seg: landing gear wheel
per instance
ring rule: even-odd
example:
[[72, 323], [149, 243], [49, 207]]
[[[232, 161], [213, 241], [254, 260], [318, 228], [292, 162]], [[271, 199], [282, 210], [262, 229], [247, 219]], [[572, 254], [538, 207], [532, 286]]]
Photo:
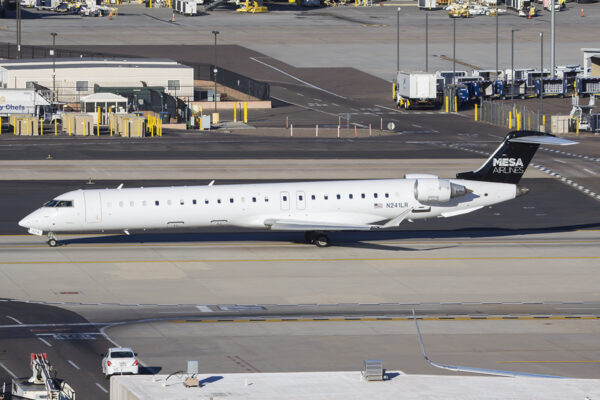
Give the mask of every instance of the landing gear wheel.
[[328, 237], [324, 234], [318, 234], [314, 240], [314, 244], [318, 247], [325, 247], [329, 246], [330, 242]]
[[56, 247], [58, 245], [58, 241], [56, 239], [52, 238], [48, 240], [47, 243], [50, 247]]

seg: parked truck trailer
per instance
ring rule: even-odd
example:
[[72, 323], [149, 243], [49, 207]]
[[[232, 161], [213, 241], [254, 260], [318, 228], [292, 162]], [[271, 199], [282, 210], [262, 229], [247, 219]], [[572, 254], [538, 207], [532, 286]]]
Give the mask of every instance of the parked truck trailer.
[[396, 81], [394, 87], [395, 88], [394, 99], [397, 107], [403, 107], [409, 109], [418, 106], [430, 106], [439, 107], [439, 101], [437, 88], [436, 75], [431, 73], [421, 72], [403, 72], [398, 72]]

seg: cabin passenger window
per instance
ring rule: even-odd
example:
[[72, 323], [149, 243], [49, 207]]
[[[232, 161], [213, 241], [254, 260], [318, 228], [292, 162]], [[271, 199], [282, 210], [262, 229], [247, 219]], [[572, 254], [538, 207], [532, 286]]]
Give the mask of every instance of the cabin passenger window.
[[287, 201], [287, 196], [283, 196], [283, 201]]
[[316, 196], [315, 195], [311, 195], [311, 199], [314, 200], [316, 199]]
[[336, 197], [338, 200], [341, 199], [341, 195], [339, 194], [337, 194]]
[[256, 197], [252, 197], [252, 202], [256, 202]]
[[389, 198], [389, 193], [385, 193], [385, 198]]
[[206, 198], [204, 202], [206, 203], [204, 204], [209, 204], [209, 200], [207, 199]]
[[349, 194], [349, 199], [353, 199], [353, 194]]
[[301, 195], [299, 195], [299, 200], [302, 201], [303, 200], [303, 196]]
[[221, 204], [221, 199], [217, 199], [217, 203], [220, 204]]
[[155, 205], [158, 206], [159, 206], [159, 201], [155, 201]]
[[378, 194], [376, 193], [373, 194], [374, 198], [378, 198]]
[[180, 201], [180, 205], [184, 205], [184, 201], [182, 198]]
[[195, 206], [197, 203], [196, 199], [193, 199], [192, 202]]
[[328, 195], [324, 195], [324, 200], [328, 200]]
[[264, 201], [267, 202], [269, 201], [269, 198], [266, 196], [265, 195]]
[[361, 196], [361, 198], [365, 199], [366, 195], [365, 197], [365, 193], [362, 193]]
[[234, 203], [234, 199], [232, 198], [228, 199], [230, 200], [230, 203]]

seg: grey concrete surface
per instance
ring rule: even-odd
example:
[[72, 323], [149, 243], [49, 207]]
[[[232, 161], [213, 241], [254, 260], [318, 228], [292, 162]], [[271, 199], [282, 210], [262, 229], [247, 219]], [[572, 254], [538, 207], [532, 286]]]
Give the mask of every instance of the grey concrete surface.
[[[146, 363], [162, 366], [162, 374], [185, 369], [185, 360], [198, 359], [201, 373], [279, 372], [359, 370], [364, 359], [381, 359], [386, 369], [399, 369], [406, 373], [454, 374], [429, 366], [421, 356], [413, 322], [378, 321], [369, 322], [348, 321], [342, 322], [194, 323], [160, 322], [121, 326], [108, 329], [108, 334], [119, 342], [134, 345]], [[434, 361], [449, 364], [596, 379], [599, 370], [598, 333], [597, 321], [533, 321], [424, 321], [420, 323], [427, 352]]]
[[49, 248], [37, 238], [26, 236], [3, 236], [0, 267], [3, 296], [16, 299], [116, 303], [266, 304], [419, 302], [486, 301], [597, 301], [596, 264], [600, 257], [597, 231], [582, 231], [570, 229], [546, 234], [503, 235], [481, 232], [464, 235], [458, 232], [444, 239], [411, 238], [405, 232], [385, 239], [370, 240], [365, 235], [362, 242], [335, 240], [336, 246], [324, 249], [285, 240], [258, 242], [254, 240], [150, 243], [139, 243], [72, 241], [64, 247]]

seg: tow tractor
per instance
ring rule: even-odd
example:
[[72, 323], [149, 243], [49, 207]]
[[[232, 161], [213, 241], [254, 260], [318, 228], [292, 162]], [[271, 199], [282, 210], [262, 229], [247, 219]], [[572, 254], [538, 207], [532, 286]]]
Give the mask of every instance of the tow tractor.
[[49, 361], [46, 353], [31, 353], [30, 358], [30, 366], [32, 370], [32, 377], [27, 380], [13, 379], [12, 384], [12, 395], [21, 398], [27, 399], [68, 400], [76, 400], [76, 394], [73, 388], [64, 381], [56, 377], [57, 373], [56, 370]]

